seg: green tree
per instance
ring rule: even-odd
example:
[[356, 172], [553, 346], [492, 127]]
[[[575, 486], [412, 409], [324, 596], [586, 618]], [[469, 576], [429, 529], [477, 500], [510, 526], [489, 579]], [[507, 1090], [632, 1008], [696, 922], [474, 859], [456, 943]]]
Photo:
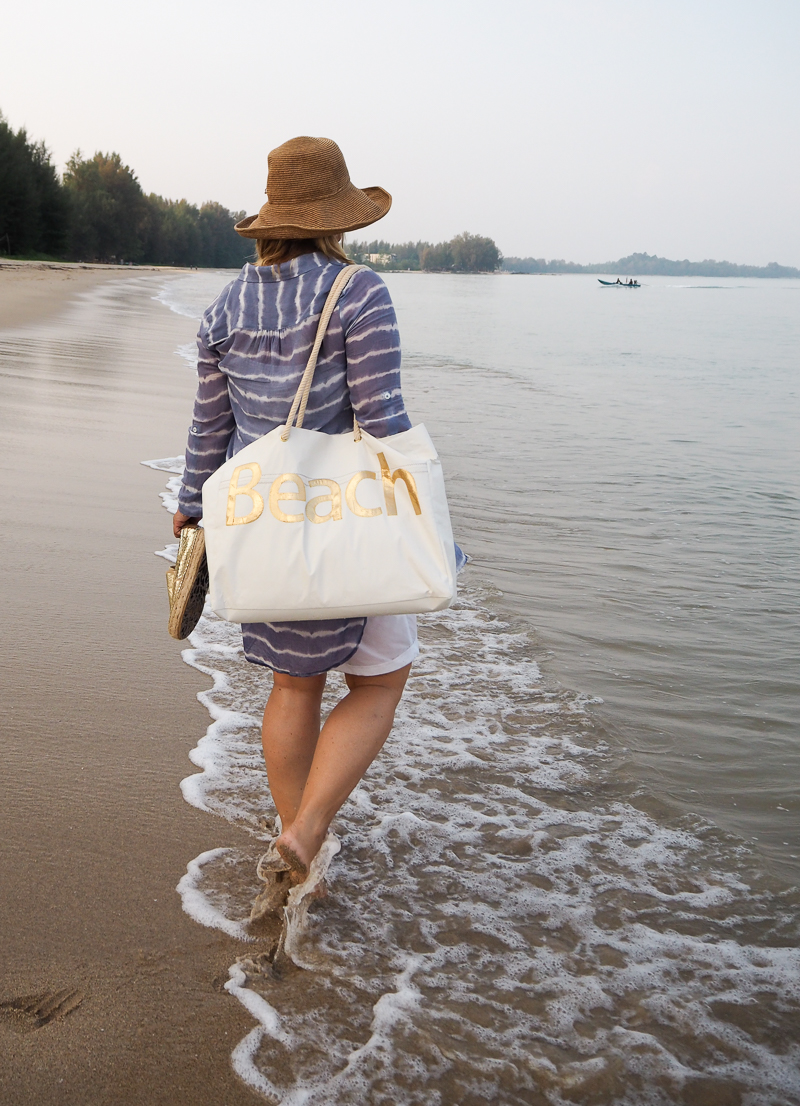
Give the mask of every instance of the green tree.
[[144, 256], [150, 220], [150, 206], [133, 171], [125, 164], [118, 153], [105, 154], [98, 152], [90, 159], [83, 159], [79, 149], [69, 160], [63, 181], [70, 197], [72, 212], [68, 250], [73, 258], [106, 261], [118, 260], [140, 261]]
[[434, 244], [423, 241], [394, 244], [381, 240], [369, 242], [353, 240], [346, 243], [346, 253], [357, 261], [361, 261], [372, 254], [391, 254], [395, 259], [386, 267], [394, 269], [441, 271], [476, 272], [494, 271], [502, 264], [502, 255], [492, 239], [464, 232], [450, 241]]
[[246, 211], [232, 212], [217, 202], [206, 202], [201, 207], [199, 213], [199, 225], [202, 243], [203, 265], [218, 268], [239, 268], [254, 256], [254, 243], [250, 240], [244, 239], [234, 231], [234, 224], [246, 216]]
[[200, 229], [198, 208], [184, 200], [172, 201], [151, 193], [147, 200], [148, 206], [147, 234], [144, 240], [143, 260], [163, 265], [198, 266], [203, 263], [202, 235]]
[[97, 153], [91, 158], [84, 158], [79, 149], [71, 158], [61, 182], [44, 143], [30, 143], [24, 129], [15, 133], [0, 113], [0, 252], [22, 255], [41, 254], [87, 260], [145, 262], [172, 265], [238, 268], [253, 256], [253, 243], [237, 235], [233, 225], [247, 213], [230, 211], [217, 202], [206, 202], [199, 208], [185, 200], [171, 201], [155, 194], [145, 196], [133, 170], [115, 153]]
[[253, 256], [253, 244], [236, 233], [233, 226], [245, 213], [232, 213], [219, 203], [207, 202], [199, 208], [185, 200], [172, 201], [151, 193], [147, 200], [149, 209], [143, 260], [155, 264], [193, 267], [238, 268]]
[[63, 249], [67, 239], [69, 212], [68, 201], [44, 142], [30, 143], [25, 129], [14, 132], [0, 113], [0, 251], [15, 255], [37, 254], [58, 255]]
[[471, 234], [466, 231], [453, 238], [449, 244], [452, 257], [452, 266], [455, 271], [462, 272], [488, 272], [496, 270], [502, 262], [502, 255], [493, 240], [489, 238]]
[[450, 242], [445, 242], [434, 245], [428, 245], [423, 248], [420, 260], [421, 269], [428, 271], [437, 270], [452, 270], [454, 260]]

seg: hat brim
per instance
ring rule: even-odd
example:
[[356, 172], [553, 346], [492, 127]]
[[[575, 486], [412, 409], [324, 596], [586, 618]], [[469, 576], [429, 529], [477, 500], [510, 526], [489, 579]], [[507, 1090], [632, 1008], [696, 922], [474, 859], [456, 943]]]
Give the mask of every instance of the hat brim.
[[341, 192], [324, 199], [287, 204], [265, 204], [257, 215], [249, 216], [235, 225], [237, 233], [246, 238], [266, 238], [281, 239], [319, 237], [330, 234], [353, 231], [369, 225], [380, 219], [390, 210], [392, 196], [382, 188], [376, 186], [360, 189], [349, 183]]

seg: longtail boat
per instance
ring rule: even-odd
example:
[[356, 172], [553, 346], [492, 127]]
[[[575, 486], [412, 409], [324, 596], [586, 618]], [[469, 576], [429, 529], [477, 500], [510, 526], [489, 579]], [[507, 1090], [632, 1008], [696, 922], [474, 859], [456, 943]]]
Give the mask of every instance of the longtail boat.
[[598, 279], [600, 284], [609, 287], [620, 287], [635, 288], [642, 287], [637, 280], [632, 283], [627, 283], [615, 281], [616, 282], [605, 281], [599, 278]]

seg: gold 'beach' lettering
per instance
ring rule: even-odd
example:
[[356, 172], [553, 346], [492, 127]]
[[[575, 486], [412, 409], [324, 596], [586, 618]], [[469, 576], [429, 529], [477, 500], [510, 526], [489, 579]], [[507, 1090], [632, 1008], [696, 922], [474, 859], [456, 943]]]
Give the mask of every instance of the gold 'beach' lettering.
[[377, 475], [373, 472], [368, 470], [363, 470], [358, 472], [352, 477], [348, 483], [345, 494], [347, 504], [352, 513], [360, 517], [374, 517], [383, 513], [381, 508], [365, 508], [358, 502], [357, 495], [357, 489], [360, 482], [366, 479], [375, 480]]
[[[259, 465], [254, 462], [249, 464], [240, 465], [234, 471], [230, 480], [226, 514], [226, 525], [230, 526], [247, 524], [254, 521], [260, 517], [264, 508], [264, 498], [254, 489], [262, 475]], [[241, 517], [235, 517], [236, 499], [241, 495], [246, 495], [252, 500], [253, 508], [248, 514]], [[250, 481], [240, 486], [239, 482], [240, 474], [245, 471], [250, 471], [251, 475]]]
[[399, 479], [405, 483], [413, 509], [416, 515], [421, 515], [421, 507], [417, 492], [416, 484], [413, 477], [407, 470], [400, 468], [391, 473], [384, 454], [380, 451], [377, 455], [380, 464], [387, 511], [387, 515], [397, 515], [397, 510], [395, 496], [395, 483]]
[[[308, 502], [306, 508], [306, 516], [313, 523], [321, 524], [329, 521], [342, 519], [341, 496], [341, 490], [338, 482], [329, 478], [322, 478], [309, 480], [309, 486], [329, 486], [330, 494], [317, 496]], [[325, 502], [331, 502], [331, 510], [323, 515], [317, 514], [316, 507]]]
[[[290, 523], [303, 521], [304, 513], [287, 514], [279, 506], [279, 501], [292, 501], [305, 502], [306, 498], [305, 486], [301, 476], [295, 473], [284, 473], [273, 482], [269, 496], [269, 503], [270, 509], [275, 518], [283, 522]], [[296, 486], [296, 492], [281, 492], [280, 489], [285, 482], [293, 482]]]
[[[328, 494], [319, 495], [307, 501], [306, 484], [298, 473], [283, 473], [272, 482], [268, 499], [271, 513], [279, 521], [289, 523], [302, 522], [305, 518], [316, 524], [342, 520], [342, 491], [339, 483], [330, 477], [308, 480], [309, 487], [323, 486], [328, 488]], [[261, 468], [255, 461], [237, 467], [231, 476], [227, 500], [226, 521], [227, 526], [248, 524], [261, 517], [265, 504], [264, 497], [255, 489], [262, 476]], [[378, 453], [387, 515], [394, 516], [398, 514], [394, 487], [399, 479], [405, 484], [411, 504], [416, 515], [420, 515], [422, 510], [414, 477], [408, 470], [401, 468], [391, 472], [384, 453]], [[358, 501], [358, 487], [363, 480], [377, 480], [377, 474], [369, 470], [362, 470], [352, 475], [345, 489], [345, 500], [350, 511], [358, 517], [368, 518], [383, 514], [382, 507], [367, 508]], [[251, 499], [254, 508], [247, 514], [236, 518], [236, 500], [243, 495]], [[283, 501], [306, 503], [305, 510], [289, 514], [279, 506]], [[239, 485], [242, 472], [250, 472], [250, 481]], [[325, 503], [331, 503], [328, 513], [318, 513], [318, 508]], [[294, 491], [281, 491], [284, 483], [294, 483]]]

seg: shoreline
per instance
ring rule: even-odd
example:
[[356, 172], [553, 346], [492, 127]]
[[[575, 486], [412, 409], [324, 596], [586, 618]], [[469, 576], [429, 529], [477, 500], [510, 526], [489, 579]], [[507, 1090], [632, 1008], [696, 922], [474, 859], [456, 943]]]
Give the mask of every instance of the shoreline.
[[[183, 911], [176, 887], [193, 858], [210, 849], [258, 846], [250, 835], [187, 804], [179, 782], [196, 771], [187, 756], [208, 727], [208, 713], [195, 699], [209, 681], [182, 662], [180, 645], [166, 634], [165, 562], [152, 554], [172, 540], [169, 516], [158, 502], [164, 475], [141, 466], [141, 460], [176, 452], [183, 443], [196, 381], [174, 351], [194, 335], [195, 323], [153, 301], [164, 271], [114, 267], [89, 270], [85, 282], [62, 279], [62, 267], [29, 262], [12, 327], [4, 330], [1, 410], [6, 484], [0, 565], [7, 605], [2, 627], [5, 722], [0, 740], [6, 776], [6, 797], [0, 809], [3, 957], [0, 991], [0, 1099], [22, 1106], [54, 1102], [62, 1106], [133, 1106], [193, 1101], [242, 1106], [263, 1100], [238, 1080], [231, 1067], [231, 1048], [253, 1028], [253, 1018], [222, 988], [237, 957], [260, 947], [200, 926]], [[62, 1015], [42, 1024], [5, 1004], [67, 992]], [[2, 265], [0, 279], [12, 287], [16, 272]], [[103, 284], [102, 298], [81, 294]]]
[[0, 258], [0, 330], [25, 326], [34, 326], [64, 311], [78, 296], [107, 281], [122, 280], [144, 273], [185, 274], [195, 270], [152, 266], [114, 265], [77, 262], [35, 261]]

